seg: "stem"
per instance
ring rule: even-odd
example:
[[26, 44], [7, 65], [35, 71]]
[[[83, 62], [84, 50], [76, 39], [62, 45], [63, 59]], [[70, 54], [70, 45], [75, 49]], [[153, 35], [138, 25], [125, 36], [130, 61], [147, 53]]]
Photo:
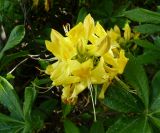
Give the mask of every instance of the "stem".
[[115, 78], [121, 86], [125, 89], [130, 92], [130, 88], [129, 90], [130, 87], [121, 80], [116, 76], [115, 77]]

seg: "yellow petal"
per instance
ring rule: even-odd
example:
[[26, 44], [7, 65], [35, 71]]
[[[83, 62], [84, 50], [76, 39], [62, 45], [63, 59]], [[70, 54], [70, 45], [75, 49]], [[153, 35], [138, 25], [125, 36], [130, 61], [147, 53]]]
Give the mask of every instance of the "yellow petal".
[[85, 54], [86, 50], [86, 46], [87, 46], [85, 41], [86, 40], [83, 39], [79, 40], [79, 41], [77, 45], [77, 53], [81, 55]]
[[51, 80], [53, 80], [53, 85], [57, 86], [59, 85], [68, 84], [75, 83], [80, 81], [80, 78], [76, 76], [72, 76], [71, 74], [73, 70], [74, 72], [75, 67], [76, 67], [81, 63], [77, 63], [79, 62], [73, 60], [73, 61], [71, 60], [69, 61], [67, 61], [54, 64], [53, 63], [52, 68], [50, 68], [51, 66], [49, 66], [49, 72], [52, 71], [51, 74]]
[[118, 69], [113, 67], [112, 68], [106, 65], [105, 67], [104, 67], [106, 72], [107, 72], [109, 79], [112, 80], [118, 73]]
[[87, 54], [91, 56], [95, 55], [95, 54], [97, 50], [97, 46], [92, 44], [91, 45], [87, 45], [86, 47], [87, 51], [86, 55]]
[[95, 34], [99, 37], [102, 37], [106, 35], [106, 31], [104, 29], [100, 24], [98, 21], [95, 27], [95, 32], [94, 30]]
[[119, 74], [122, 74], [127, 63], [128, 62], [128, 58], [125, 57], [125, 53], [123, 49], [122, 51], [121, 49], [120, 54], [118, 61], [117, 59], [118, 67]]
[[108, 79], [108, 75], [105, 70], [104, 67], [104, 61], [102, 57], [101, 58], [98, 64], [95, 68], [96, 69], [92, 70], [91, 75], [91, 83], [94, 84], [101, 84], [107, 81]]
[[106, 32], [100, 24], [98, 21], [94, 29], [94, 34], [91, 34], [90, 38], [89, 36], [89, 40], [92, 44], [96, 44], [99, 40], [99, 38], [103, 38], [108, 34]]
[[120, 37], [121, 35], [121, 33], [119, 28], [116, 24], [114, 27], [114, 31], [118, 34], [119, 34]]
[[49, 51], [58, 58], [61, 58], [59, 46], [53, 42], [48, 41], [47, 39], [45, 42], [47, 50]]
[[117, 63], [113, 56], [109, 53], [108, 52], [103, 56], [105, 63], [106, 63], [110, 65], [112, 66], [110, 67], [117, 67]]
[[55, 68], [58, 64], [58, 62], [55, 63], [51, 65], [48, 65], [45, 71], [46, 74], [51, 75], [52, 73], [55, 69]]
[[124, 29], [124, 36], [125, 40], [129, 41], [131, 38], [131, 29], [128, 23], [126, 23]]
[[89, 36], [92, 34], [93, 34], [94, 28], [94, 21], [90, 14], [88, 14], [85, 18], [83, 23], [85, 32], [85, 37], [88, 41]]
[[61, 41], [64, 37], [57, 31], [53, 29], [51, 31], [51, 40], [52, 42], [56, 42], [61, 43], [58, 41]]
[[51, 35], [51, 41], [53, 42], [47, 41], [45, 41], [47, 49], [51, 52], [60, 60], [66, 60], [70, 59], [74, 56], [76, 55], [76, 49], [70, 39], [66, 37], [63, 37], [61, 34], [54, 30], [52, 30]]
[[93, 61], [90, 59], [84, 62], [78, 66], [76, 67], [78, 68], [74, 68], [76, 69], [71, 73], [74, 75], [79, 77], [83, 79], [85, 79], [89, 77], [90, 77], [91, 71], [91, 70], [93, 67]]
[[54, 80], [53, 81], [53, 86], [65, 85], [70, 84], [77, 83], [81, 81], [79, 77], [75, 76], [67, 76], [66, 74], [62, 74], [62, 75]]
[[79, 82], [81, 83], [71, 84], [73, 85], [68, 85], [63, 88], [63, 92], [62, 97], [61, 97], [63, 102], [69, 104], [73, 105], [76, 104], [78, 97], [79, 94], [87, 88], [87, 83], [85, 82]]
[[97, 48], [97, 50], [95, 54], [97, 56], [101, 56], [105, 54], [110, 48], [111, 45], [109, 36], [106, 36], [101, 39], [103, 40], [101, 40], [96, 44]]
[[66, 62], [62, 62], [58, 63], [59, 62], [52, 64], [52, 68], [50, 68], [50, 71], [52, 69], [51, 78], [50, 76], [51, 80], [55, 81], [54, 80], [56, 79], [62, 75], [62, 74], [69, 75], [67, 63], [66, 65]]
[[112, 29], [111, 29], [107, 32], [112, 41], [117, 41], [117, 40], [120, 36], [121, 35], [117, 33]]
[[79, 23], [68, 32], [65, 34], [74, 42], [72, 43], [77, 44], [79, 40], [80, 39], [84, 37], [85, 36], [83, 24], [81, 22]]
[[73, 91], [73, 88], [71, 88], [71, 85], [67, 85], [63, 87], [65, 88], [62, 89], [62, 93], [61, 98], [64, 103], [69, 104], [68, 101], [69, 97], [70, 98]]
[[71, 96], [71, 98], [74, 97], [76, 97], [83, 91], [87, 88], [87, 82], [82, 82], [75, 84], [75, 86], [73, 90], [73, 92]]
[[107, 89], [110, 84], [110, 81], [109, 81], [105, 83], [104, 83], [101, 90], [99, 95], [98, 98], [100, 99], [104, 99], [105, 95], [105, 93]]

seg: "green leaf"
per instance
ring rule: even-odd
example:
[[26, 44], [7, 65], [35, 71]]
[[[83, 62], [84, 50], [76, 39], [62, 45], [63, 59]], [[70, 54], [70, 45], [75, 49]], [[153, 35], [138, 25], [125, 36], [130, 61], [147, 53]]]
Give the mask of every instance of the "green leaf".
[[36, 91], [34, 87], [32, 86], [30, 87], [26, 87], [25, 90], [24, 103], [23, 110], [25, 121], [25, 125], [23, 131], [23, 133], [32, 133], [32, 124], [33, 126], [32, 122], [32, 118], [31, 116], [32, 106], [34, 101], [36, 97]]
[[2, 57], [4, 52], [14, 47], [21, 42], [24, 37], [25, 33], [25, 29], [23, 25], [19, 25], [15, 27], [11, 32], [8, 40], [6, 44], [0, 53], [0, 60]]
[[22, 121], [20, 121], [8, 116], [4, 114], [0, 113], [0, 122], [4, 123], [2, 122], [9, 123], [17, 123], [18, 125], [21, 124], [23, 125], [25, 123]]
[[152, 81], [152, 99], [151, 110], [155, 112], [159, 111], [160, 113], [160, 71], [158, 71], [155, 75]]
[[94, 7], [91, 7], [91, 12], [94, 14], [96, 14], [94, 15], [100, 19], [109, 17], [108, 18], [111, 16], [111, 15], [113, 11], [113, 1], [111, 0], [104, 0], [100, 2], [99, 1], [95, 1], [95, 3], [91, 5]]
[[134, 28], [134, 31], [139, 32], [145, 34], [151, 34], [160, 32], [160, 25], [150, 24], [145, 24], [137, 26]]
[[30, 116], [32, 107], [34, 101], [36, 97], [36, 91], [34, 87], [33, 86], [31, 87], [26, 87], [25, 90], [25, 98], [24, 102], [23, 111], [25, 119], [27, 119], [27, 120], [31, 118], [31, 114]]
[[0, 101], [4, 106], [8, 108], [8, 109], [14, 117], [21, 120], [23, 119], [23, 115], [21, 107], [19, 101], [18, 97], [15, 91], [12, 86], [7, 80], [2, 77], [0, 77]]
[[83, 125], [81, 126], [80, 127], [80, 133], [89, 133], [89, 131], [88, 127], [85, 127], [88, 125], [84, 126]]
[[127, 91], [123, 89], [120, 85], [113, 85], [109, 87], [107, 93], [107, 94], [103, 102], [104, 105], [106, 105], [112, 109], [116, 110], [116, 111], [128, 113], [129, 112], [138, 112], [141, 110], [138, 107], [136, 99]]
[[138, 56], [136, 59], [136, 61], [140, 64], [145, 64], [154, 63], [154, 62], [159, 60], [160, 58], [160, 52], [156, 50], [146, 50], [146, 52], [145, 50], [143, 54]]
[[72, 105], [67, 104], [63, 104], [62, 107], [63, 117], [65, 117], [72, 111], [73, 107]]
[[32, 126], [33, 130], [37, 131], [44, 128], [44, 119], [42, 118], [40, 113], [39, 110], [33, 110], [32, 113]]
[[148, 10], [140, 8], [135, 8], [137, 9], [130, 10], [125, 12], [124, 15], [130, 19], [134, 21], [141, 22], [149, 23], [158, 24], [160, 23], [160, 13], [155, 12]]
[[71, 121], [67, 119], [65, 119], [64, 122], [64, 127], [65, 133], [80, 133], [79, 128]]
[[91, 127], [90, 132], [91, 133], [105, 133], [104, 128], [102, 121], [96, 121], [98, 122], [94, 122]]
[[0, 123], [0, 133], [17, 133], [18, 131], [18, 133], [22, 131], [23, 126], [16, 124], [18, 123], [12, 124], [10, 124], [6, 123], [8, 124], [4, 123]]
[[153, 116], [149, 117], [151, 118], [151, 120], [154, 124], [155, 125], [160, 129], [160, 119]]
[[152, 43], [147, 40], [143, 40], [137, 39], [138, 40], [134, 40], [135, 44], [137, 44], [137, 45], [150, 50], [156, 50], [157, 48], [152, 44], [154, 43]]
[[149, 89], [148, 80], [145, 72], [142, 66], [142, 64], [141, 66], [131, 54], [129, 57], [129, 62], [128, 62], [126, 67], [125, 70], [124, 75], [126, 79], [132, 87], [136, 90], [138, 95], [141, 99], [144, 104], [146, 109], [148, 109], [149, 99]]
[[150, 133], [152, 132], [150, 127], [147, 121], [147, 118], [143, 117], [133, 118], [128, 118], [124, 117], [126, 118], [122, 118], [118, 120], [115, 124], [108, 129], [106, 133]]
[[86, 8], [82, 7], [79, 12], [78, 15], [76, 23], [78, 24], [79, 22], [83, 22], [84, 19], [88, 13], [87, 12]]
[[47, 119], [53, 112], [53, 111], [56, 107], [57, 103], [57, 100], [53, 99], [48, 99], [50, 100], [46, 100], [40, 104], [40, 105], [36, 110], [37, 114], [43, 119]]

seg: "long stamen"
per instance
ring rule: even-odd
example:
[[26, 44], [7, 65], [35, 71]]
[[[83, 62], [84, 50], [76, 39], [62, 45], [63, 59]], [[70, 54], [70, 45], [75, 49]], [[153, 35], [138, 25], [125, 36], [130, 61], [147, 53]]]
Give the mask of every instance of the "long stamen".
[[94, 103], [96, 106], [97, 100], [97, 88], [93, 87], [93, 85], [91, 83], [90, 86], [93, 93], [93, 89], [95, 91], [94, 95], [95, 93], [94, 97], [95, 95], [94, 99]]
[[92, 94], [93, 89], [92, 91], [92, 85], [90, 84], [88, 84], [89, 92], [90, 90], [92, 104], [93, 108], [94, 118], [94, 122], [98, 121], [97, 120], [96, 117], [95, 105], [93, 97], [93, 92]]
[[65, 25], [63, 25], [64, 32], [67, 33], [69, 32], [70, 28], [70, 24], [68, 23]]
[[98, 86], [94, 87], [95, 91], [95, 106], [97, 103], [97, 87]]

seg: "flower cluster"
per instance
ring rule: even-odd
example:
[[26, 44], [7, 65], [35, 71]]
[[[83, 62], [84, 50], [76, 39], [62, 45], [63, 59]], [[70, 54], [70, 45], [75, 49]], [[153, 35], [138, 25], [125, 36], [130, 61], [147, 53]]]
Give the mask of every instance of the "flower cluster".
[[125, 51], [121, 48], [119, 44], [121, 40], [127, 40], [131, 38], [131, 31], [129, 25], [125, 25], [124, 37], [121, 36], [120, 28], [116, 26], [108, 31], [105, 31], [98, 21], [96, 25], [93, 19], [90, 14], [85, 17], [83, 24], [81, 22], [71, 29], [69, 29], [69, 26], [64, 27], [66, 35], [65, 37], [58, 32], [52, 28], [51, 35], [51, 41], [46, 40], [45, 43], [47, 48], [57, 59], [57, 61], [46, 68], [46, 72], [50, 77], [53, 82], [53, 86], [62, 86], [63, 88], [62, 92], [63, 92], [61, 97], [63, 102], [70, 104], [75, 104], [77, 100], [79, 94], [87, 88], [90, 88], [94, 84], [102, 85], [100, 92], [98, 97], [102, 99], [104, 98], [104, 94], [107, 88], [111, 82], [114, 78], [116, 76], [123, 73], [125, 67], [128, 60], [125, 56]]

